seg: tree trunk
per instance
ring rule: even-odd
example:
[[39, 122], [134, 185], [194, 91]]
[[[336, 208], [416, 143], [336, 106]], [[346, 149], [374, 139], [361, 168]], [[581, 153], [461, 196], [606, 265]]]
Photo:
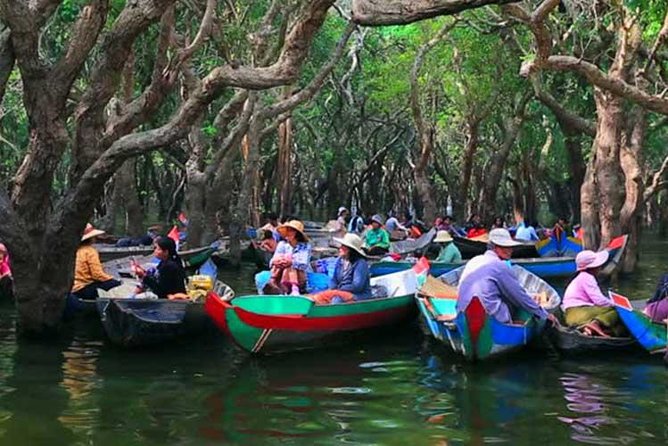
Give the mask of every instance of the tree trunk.
[[620, 155], [620, 163], [625, 179], [625, 194], [624, 203], [620, 212], [621, 231], [630, 235], [626, 246], [622, 264], [622, 273], [632, 273], [636, 268], [639, 256], [639, 240], [642, 230], [643, 216], [645, 208], [644, 194], [645, 188], [643, 170], [644, 161], [642, 155], [642, 151], [647, 125], [647, 111], [639, 107], [635, 107], [628, 112], [626, 121], [628, 125]]
[[[624, 182], [624, 176], [620, 166], [620, 156], [624, 127], [624, 117], [622, 99], [595, 88], [595, 99], [597, 111], [597, 132], [592, 151], [594, 152], [593, 165], [596, 190], [596, 199], [598, 203], [598, 218], [600, 225], [600, 233], [601, 239], [598, 246], [590, 246], [599, 249], [605, 247], [613, 238], [621, 234], [620, 213], [623, 204], [624, 194], [621, 186]], [[586, 233], [590, 228], [585, 228]]]
[[126, 234], [132, 237], [136, 237], [140, 236], [145, 232], [144, 225], [144, 211], [138, 197], [135, 168], [136, 160], [132, 159], [125, 162], [116, 174], [116, 190], [119, 195], [120, 201], [123, 205], [125, 213], [125, 223], [124, 228]]
[[663, 189], [660, 193], [657, 199], [659, 206], [660, 211], [658, 227], [658, 234], [660, 238], [665, 239], [668, 235], [668, 189]]
[[292, 211], [292, 143], [293, 139], [292, 130], [292, 119], [288, 118], [278, 126], [278, 158], [276, 167], [278, 176], [279, 208], [281, 215], [289, 215]]
[[423, 213], [422, 217], [424, 221], [430, 224], [436, 219], [437, 208], [430, 180], [427, 172], [427, 168], [431, 153], [433, 152], [433, 129], [426, 130], [421, 139], [420, 156], [420, 160], [414, 171], [414, 178], [418, 196], [423, 208]]
[[479, 142], [479, 128], [480, 122], [478, 119], [468, 117], [466, 125], [466, 143], [463, 157], [461, 175], [462, 179], [459, 191], [459, 197], [454, 201], [455, 216], [462, 219], [465, 218], [466, 210], [469, 204], [469, 195], [474, 162]]

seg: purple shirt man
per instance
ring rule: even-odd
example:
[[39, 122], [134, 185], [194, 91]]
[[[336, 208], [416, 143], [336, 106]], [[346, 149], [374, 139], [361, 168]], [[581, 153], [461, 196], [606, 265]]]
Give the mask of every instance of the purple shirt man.
[[513, 240], [506, 229], [495, 229], [490, 232], [490, 245], [493, 247], [484, 254], [471, 259], [463, 271], [459, 284], [458, 290], [457, 311], [464, 311], [474, 297], [478, 297], [486, 311], [501, 323], [512, 323], [511, 306], [524, 309], [536, 317], [543, 320], [549, 318], [548, 313], [531, 298], [520, 284], [512, 269], [504, 260], [509, 259], [512, 253], [512, 246], [519, 244]]

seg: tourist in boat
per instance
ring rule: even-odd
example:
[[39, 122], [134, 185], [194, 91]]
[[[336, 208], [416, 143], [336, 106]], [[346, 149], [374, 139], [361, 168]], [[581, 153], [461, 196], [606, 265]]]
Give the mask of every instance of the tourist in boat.
[[346, 220], [349, 214], [348, 208], [341, 206], [338, 210], [337, 218], [334, 227], [334, 235], [338, 237], [343, 237], [347, 232], [347, 222]]
[[368, 299], [372, 297], [370, 285], [370, 278], [369, 267], [366, 259], [366, 255], [362, 248], [363, 242], [361, 238], [354, 234], [347, 234], [342, 238], [333, 239], [340, 244], [339, 252], [339, 256], [335, 265], [334, 273], [330, 281], [330, 289], [321, 292], [311, 296], [314, 301], [319, 304], [336, 303], [348, 302]]
[[475, 238], [487, 234], [487, 231], [485, 227], [482, 222], [482, 220], [479, 214], [473, 214], [469, 220], [468, 224], [466, 226], [466, 236], [469, 238]]
[[453, 242], [453, 239], [449, 232], [443, 230], [439, 230], [433, 242], [441, 245], [439, 253], [435, 260], [436, 262], [451, 263], [457, 263], [462, 261], [462, 256], [460, 251]]
[[383, 219], [379, 214], [375, 214], [371, 219], [371, 227], [365, 232], [365, 245], [364, 249], [367, 255], [384, 255], [389, 251], [390, 243], [389, 233], [383, 228]]
[[13, 279], [9, 259], [9, 254], [8, 250], [4, 244], [0, 242], [0, 301], [5, 300], [13, 300]]
[[558, 240], [563, 237], [567, 237], [571, 232], [571, 230], [567, 219], [563, 217], [559, 217], [557, 221], [552, 229], [552, 235]]
[[516, 309], [524, 309], [536, 318], [543, 320], [548, 319], [555, 323], [556, 319], [534, 301], [521, 285], [513, 271], [505, 261], [511, 258], [513, 247], [521, 244], [512, 239], [507, 229], [495, 229], [490, 232], [488, 250], [483, 254], [475, 257], [468, 262], [462, 273], [458, 287], [457, 311], [465, 311], [467, 307], [474, 297], [478, 298], [488, 314], [500, 322], [508, 324], [512, 322], [512, 316]]
[[567, 286], [561, 307], [564, 312], [565, 321], [568, 326], [580, 328], [585, 335], [596, 335], [606, 337], [611, 335], [618, 336], [623, 335], [623, 327], [611, 300], [604, 296], [599, 287], [596, 276], [608, 259], [609, 255], [608, 251], [594, 252], [588, 249], [577, 254], [576, 259], [577, 275]]
[[306, 281], [306, 273], [310, 263], [311, 251], [311, 246], [308, 242], [308, 238], [304, 232], [304, 227], [302, 222], [298, 220], [291, 220], [279, 226], [277, 230], [283, 239], [277, 246], [270, 263], [271, 278], [264, 290], [265, 294], [286, 294], [299, 295], [305, 291]]
[[519, 241], [526, 242], [538, 241], [539, 238], [533, 225], [525, 223], [525, 220], [521, 220], [518, 225], [515, 234], [515, 239]]
[[666, 322], [668, 319], [668, 274], [664, 274], [658, 284], [655, 292], [652, 298], [649, 299], [646, 307], [644, 313], [655, 322]]
[[155, 246], [153, 255], [160, 260], [160, 261], [155, 269], [146, 270], [139, 265], [133, 263], [132, 267], [135, 274], [143, 281], [136, 291], [138, 293], [149, 290], [156, 294], [160, 299], [185, 298], [186, 290], [185, 284], [186, 280], [186, 274], [181, 260], [177, 252], [176, 244], [174, 240], [168, 237], [158, 237], [155, 242]]
[[280, 240], [280, 236], [277, 231], [279, 224], [278, 219], [278, 215], [273, 212], [268, 212], [264, 214], [265, 224], [259, 229], [272, 232], [272, 235], [277, 242]]
[[496, 216], [492, 224], [490, 229], [506, 228], [506, 226], [505, 222], [501, 216]]
[[74, 281], [71, 293], [80, 299], [93, 300], [97, 299], [97, 292], [99, 288], [106, 291], [121, 285], [121, 282], [113, 278], [110, 274], [106, 273], [100, 260], [99, 254], [93, 245], [96, 237], [106, 232], [95, 228], [90, 223], [85, 226], [80, 245], [76, 253], [75, 269], [74, 274]]
[[360, 235], [364, 232], [365, 228], [365, 219], [362, 213], [356, 213], [351, 219], [348, 226], [348, 232]]
[[398, 218], [391, 214], [387, 220], [384, 225], [386, 230], [389, 234], [393, 234], [398, 231], [408, 234], [410, 230], [402, 223], [407, 221], [406, 214], [402, 212], [401, 216], [402, 218], [402, 222], [400, 222]]

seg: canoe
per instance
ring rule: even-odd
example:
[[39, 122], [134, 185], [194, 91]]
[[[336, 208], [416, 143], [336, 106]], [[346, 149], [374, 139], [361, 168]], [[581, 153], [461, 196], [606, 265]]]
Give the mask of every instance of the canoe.
[[540, 257], [575, 257], [579, 252], [583, 250], [583, 240], [573, 237], [563, 237], [565, 236], [558, 237], [553, 233], [549, 238], [543, 239], [536, 242], [536, 249]]
[[[153, 345], [175, 340], [186, 336], [191, 337], [202, 333], [212, 328], [211, 321], [204, 308], [204, 299], [196, 300], [136, 299], [126, 298], [101, 297], [96, 300], [96, 306], [104, 329], [107, 336], [112, 343], [125, 347], [133, 347]], [[221, 282], [216, 282], [217, 293], [230, 297], [235, 293], [226, 285]]]
[[205, 305], [205, 309], [216, 325], [242, 348], [252, 353], [264, 353], [320, 347], [331, 342], [341, 341], [343, 336], [347, 334], [397, 323], [411, 315], [414, 310], [414, 295], [417, 288], [417, 276], [415, 270], [410, 270], [371, 279], [371, 286], [383, 286], [387, 291], [388, 297], [336, 304], [316, 305], [307, 296], [272, 296], [250, 295], [226, 299], [213, 292], [209, 293]]
[[[154, 249], [152, 246], [144, 246], [122, 247], [108, 246], [96, 244], [95, 247], [97, 250], [103, 263], [116, 259], [136, 256], [139, 257], [149, 256], [153, 253]], [[203, 253], [210, 249], [210, 246], [196, 248], [187, 250], [179, 251], [180, 257], [187, 263], [191, 258]]]
[[432, 228], [417, 239], [407, 239], [400, 241], [392, 242], [390, 245], [390, 252], [396, 253], [403, 255], [417, 251], [426, 249], [432, 242], [436, 235], [436, 229]]
[[[66, 296], [65, 305], [63, 313], [63, 318], [98, 316], [98, 308], [95, 300], [87, 300], [79, 298], [69, 292]], [[109, 261], [104, 263], [105, 270], [116, 279], [122, 280], [133, 276], [129, 268], [130, 258], [123, 258]], [[186, 263], [186, 270], [189, 275], [196, 274], [194, 273], [209, 275], [215, 278], [217, 274], [217, 268], [209, 258], [210, 253], [203, 263], [196, 268], [194, 268]], [[139, 264], [147, 268], [157, 263], [157, 259], [151, 256], [147, 256], [140, 259], [135, 259]], [[201, 251], [200, 254], [205, 253], [209, 251]], [[197, 262], [201, 261], [200, 258]]]
[[[512, 265], [518, 265], [523, 267], [532, 273], [542, 278], [567, 277], [575, 273], [576, 269], [574, 258], [535, 258], [533, 259], [511, 259]], [[391, 262], [393, 261], [382, 261], [380, 262], [372, 263], [370, 267], [370, 272], [372, 276], [380, 276], [408, 269], [414, 264], [406, 261]], [[438, 262], [430, 262], [430, 273], [437, 277], [462, 266], [465, 262], [452, 263]]]
[[[501, 323], [487, 313], [479, 299], [475, 297], [463, 312], [457, 312], [456, 307], [457, 296], [456, 288], [464, 268], [461, 267], [435, 279], [429, 278], [416, 296], [419, 310], [432, 336], [469, 360], [484, 360], [504, 355], [510, 352], [524, 348], [543, 330], [545, 323], [525, 314], [517, 314], [517, 322], [510, 324]], [[521, 284], [529, 294], [543, 294], [542, 306], [548, 311], [556, 309], [560, 302], [560, 296], [551, 286], [537, 276], [518, 266], [512, 266]]]
[[649, 317], [639, 310], [634, 308], [629, 299], [622, 295], [613, 292], [609, 292], [610, 297], [614, 304], [620, 318], [630, 333], [641, 346], [651, 353], [661, 353], [665, 352], [668, 341], [668, 329], [666, 323], [660, 323], [652, 321]]
[[[460, 251], [465, 260], [484, 253], [487, 249], [488, 242], [484, 239], [472, 239], [464, 237], [453, 236], [454, 242]], [[535, 258], [539, 256], [536, 247], [535, 243], [527, 242], [513, 248], [512, 258]]]
[[[547, 278], [568, 277], [576, 273], [575, 257], [546, 257], [544, 258], [511, 258], [511, 264], [520, 266], [543, 279]], [[602, 270], [603, 274], [609, 275], [615, 269], [623, 254], [628, 239], [628, 235], [623, 235], [612, 240], [606, 248], [609, 252], [609, 259], [604, 266]], [[371, 276], [379, 276], [405, 270], [411, 267], [413, 263], [406, 261], [400, 261], [396, 262], [388, 261], [379, 261], [371, 264], [370, 269]], [[466, 262], [460, 263], [430, 262], [430, 273], [434, 276], [438, 277], [463, 265]]]
[[550, 327], [547, 332], [552, 346], [568, 354], [590, 354], [598, 352], [604, 352], [630, 350], [638, 347], [638, 344], [633, 337], [610, 337], [606, 338], [597, 336], [588, 336], [583, 334], [578, 330], [574, 328], [563, 326], [557, 327]]

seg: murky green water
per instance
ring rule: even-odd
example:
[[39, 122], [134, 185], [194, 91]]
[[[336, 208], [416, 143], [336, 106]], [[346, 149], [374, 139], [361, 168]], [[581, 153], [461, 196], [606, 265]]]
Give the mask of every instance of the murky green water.
[[[77, 324], [68, 337], [51, 344], [17, 342], [14, 328], [15, 318], [13, 308], [1, 308], [0, 313], [0, 445], [141, 445], [245, 444], [318, 445], [323, 444], [442, 445], [500, 443], [516, 445], [555, 444], [666, 444], [668, 440], [668, 371], [659, 360], [642, 355], [561, 360], [542, 353], [529, 353], [500, 364], [467, 365], [424, 337], [414, 324], [354, 341], [356, 345], [271, 357], [252, 358], [231, 347], [222, 337], [194, 339], [152, 350], [125, 351], [106, 344], [98, 324]], [[617, 284], [626, 294], [641, 297], [649, 295], [659, 274], [668, 269], [668, 243], [646, 243], [639, 276]], [[226, 275], [225, 279], [240, 288], [250, 289], [250, 270]]]

